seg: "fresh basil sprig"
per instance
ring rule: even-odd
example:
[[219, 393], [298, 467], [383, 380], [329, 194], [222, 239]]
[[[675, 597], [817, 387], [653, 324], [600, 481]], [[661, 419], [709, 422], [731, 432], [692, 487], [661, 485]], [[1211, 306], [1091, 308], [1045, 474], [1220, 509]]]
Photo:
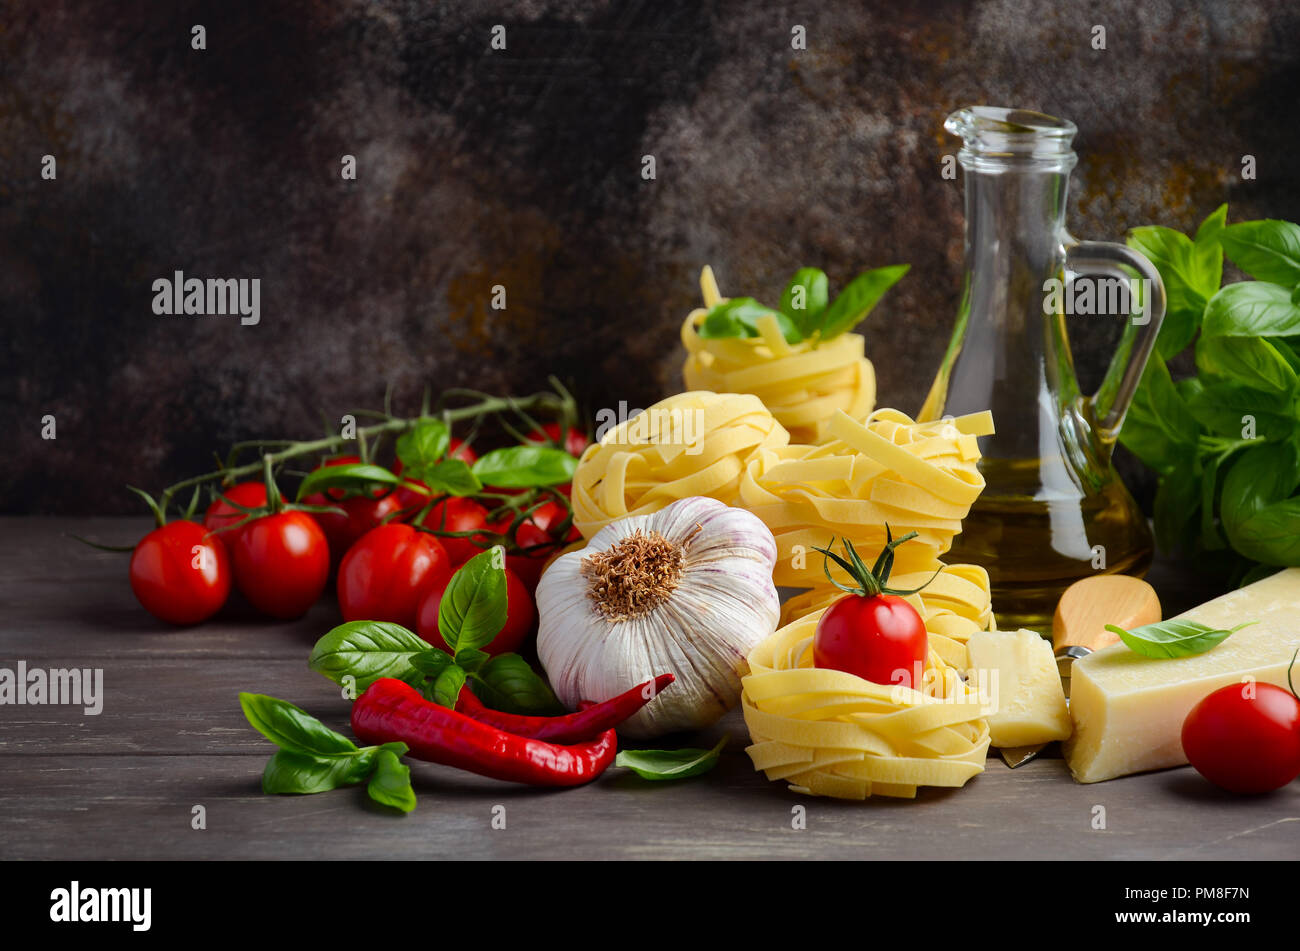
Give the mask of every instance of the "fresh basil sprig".
[[774, 317], [786, 342], [792, 344], [814, 339], [826, 341], [852, 329], [866, 317], [886, 292], [906, 274], [910, 266], [905, 264], [878, 268], [860, 274], [832, 301], [828, 302], [828, 279], [821, 269], [805, 267], [798, 270], [782, 292], [780, 307], [774, 310], [749, 297], [728, 299], [711, 307], [697, 331], [705, 339], [754, 338], [761, 335], [758, 324], [765, 317]]
[[396, 678], [412, 685], [436, 702], [453, 709], [461, 688], [467, 683], [476, 696], [491, 708], [513, 713], [543, 715], [564, 712], [550, 687], [519, 654], [506, 653], [493, 657], [483, 650], [499, 633], [508, 619], [503, 550], [498, 547], [477, 555], [455, 572], [442, 596], [439, 613], [439, 632], [451, 651], [437, 648], [400, 625], [391, 622], [355, 621], [336, 626], [316, 643], [309, 659], [310, 668], [358, 694], [380, 678]]
[[[1148, 256], [1159, 269], [1168, 298], [1166, 318], [1119, 437], [1123, 445], [1160, 476], [1154, 506], [1157, 539], [1164, 550], [1184, 548], [1194, 552], [1227, 552], [1234, 575], [1253, 579], [1252, 563], [1274, 566], [1300, 566], [1300, 471], [1296, 461], [1300, 440], [1300, 224], [1270, 219], [1226, 224], [1227, 206], [1223, 204], [1204, 220], [1193, 237], [1159, 225], [1136, 228], [1128, 243]], [[1197, 375], [1174, 381], [1165, 362], [1191, 348]], [[1221, 286], [1225, 255], [1242, 270], [1256, 279]]]
[[1106, 625], [1104, 629], [1118, 635], [1123, 643], [1136, 653], [1152, 658], [1173, 658], [1197, 655], [1206, 652], [1216, 646], [1232, 634], [1258, 621], [1247, 622], [1228, 629], [1218, 629], [1193, 621], [1171, 619], [1127, 630], [1114, 625]]
[[362, 748], [294, 705], [270, 696], [243, 692], [239, 696], [240, 705], [249, 723], [279, 748], [268, 762], [263, 774], [263, 792], [311, 794], [369, 781], [368, 793], [376, 801], [408, 813], [415, 808], [416, 799], [409, 780], [409, 770], [399, 760], [409, 749], [404, 743], [396, 742]]
[[713, 769], [730, 737], [725, 735], [712, 749], [646, 750], [622, 750], [616, 756], [614, 766], [629, 768], [643, 779], [654, 781], [678, 780], [700, 775]]

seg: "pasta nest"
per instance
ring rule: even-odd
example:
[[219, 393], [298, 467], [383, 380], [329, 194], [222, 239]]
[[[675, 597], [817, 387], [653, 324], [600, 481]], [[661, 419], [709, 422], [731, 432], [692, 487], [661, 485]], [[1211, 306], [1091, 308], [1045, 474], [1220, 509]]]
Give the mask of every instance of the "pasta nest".
[[587, 539], [612, 521], [631, 515], [648, 515], [686, 496], [708, 496], [729, 505], [736, 504], [746, 464], [755, 452], [787, 446], [790, 437], [756, 395], [689, 391], [668, 398], [606, 432], [598, 442], [585, 449], [573, 478], [571, 498], [575, 525]]
[[813, 639], [821, 610], [784, 626], [754, 648], [748, 656], [750, 673], [742, 679], [742, 711], [753, 743], [746, 749], [755, 767], [772, 780], [785, 780], [796, 793], [862, 800], [873, 795], [913, 798], [920, 786], [960, 787], [983, 769], [991, 737], [985, 716], [992, 712], [988, 691], [967, 685], [957, 669], [932, 650], [919, 689], [875, 684], [849, 673], [813, 667]]
[[896, 548], [891, 587], [903, 589], [926, 587], [908, 598], [931, 630], [933, 646], [947, 662], [965, 666], [965, 642], [974, 631], [991, 628], [993, 621], [988, 574], [981, 566], [944, 564], [939, 557], [949, 550], [965, 516], [985, 485], [979, 472], [977, 436], [992, 432], [992, 417], [986, 413], [920, 424], [897, 410], [881, 408], [860, 423], [839, 412], [828, 424], [835, 438], [820, 446], [790, 445], [759, 450], [751, 457], [740, 487], [741, 504], [758, 515], [773, 532], [779, 546], [774, 581], [780, 586], [810, 589], [786, 601], [783, 617], [786, 623], [827, 605], [843, 594], [827, 580], [823, 555], [815, 549], [829, 547], [836, 538], [848, 538], [869, 564], [886, 545], [886, 524], [895, 538], [915, 530], [917, 537]]
[[865, 355], [865, 339], [857, 333], [843, 333], [827, 341], [809, 340], [788, 344], [774, 323], [762, 328], [762, 336], [751, 338], [705, 339], [697, 332], [710, 307], [727, 299], [719, 296], [711, 269], [705, 268], [700, 280], [706, 307], [693, 310], [682, 324], [681, 336], [688, 353], [682, 372], [687, 390], [747, 393], [758, 396], [796, 442], [816, 444], [826, 440], [828, 421], [839, 410], [858, 420], [871, 412], [877, 395], [874, 367]]

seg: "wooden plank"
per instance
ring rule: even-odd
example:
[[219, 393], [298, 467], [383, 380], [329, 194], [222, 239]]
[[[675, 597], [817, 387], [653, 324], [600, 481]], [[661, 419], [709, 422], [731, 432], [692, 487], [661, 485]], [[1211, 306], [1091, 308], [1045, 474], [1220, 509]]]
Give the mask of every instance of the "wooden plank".
[[[1293, 858], [1300, 843], [1300, 783], [1270, 796], [1241, 799], [1217, 791], [1186, 768], [1083, 787], [1071, 781], [1061, 759], [1046, 756], [1013, 772], [992, 756], [984, 773], [959, 790], [923, 790], [917, 801], [840, 802], [797, 796], [755, 772], [743, 750], [748, 735], [737, 711], [716, 728], [680, 742], [708, 746], [725, 731], [734, 736], [717, 769], [706, 777], [678, 784], [650, 784], [619, 770], [580, 790], [544, 791], [502, 784], [430, 764], [412, 764], [420, 806], [410, 817], [394, 816], [371, 804], [360, 788], [301, 798], [262, 796], [259, 775], [272, 748], [242, 720], [235, 694], [244, 689], [292, 700], [346, 733], [347, 708], [334, 685], [305, 668], [311, 643], [338, 620], [337, 608], [326, 598], [305, 619], [287, 624], [267, 622], [238, 607], [203, 625], [178, 630], [154, 622], [136, 605], [127, 585], [125, 556], [93, 552], [62, 536], [67, 530], [118, 541], [142, 535], [148, 520], [6, 519], [0, 519], [0, 533], [11, 543], [0, 550], [0, 664], [99, 667], [104, 671], [104, 709], [97, 718], [67, 706], [0, 706], [0, 857], [7, 858], [741, 858], [1059, 858], [1064, 859]], [[1159, 562], [1151, 576], [1170, 614], [1213, 595], [1201, 578]], [[200, 803], [207, 809], [207, 830], [191, 830], [191, 808]], [[490, 828], [494, 805], [506, 806], [507, 829]], [[807, 829], [792, 829], [792, 806], [807, 809]], [[1093, 829], [1097, 806], [1105, 809], [1106, 828]]]
[[[755, 774], [738, 744], [711, 775], [675, 784], [651, 784], [613, 771], [589, 787], [548, 792], [499, 783], [430, 764], [414, 764], [412, 775], [420, 804], [410, 816], [390, 814], [370, 803], [360, 787], [311, 796], [263, 796], [257, 784], [265, 756], [44, 756], [0, 759], [0, 859], [188, 858], [303, 859], [417, 858], [864, 859], [1076, 859], [1294, 858], [1300, 839], [1300, 791], [1244, 800], [1217, 793], [1185, 769], [1084, 787], [1067, 780], [1061, 760], [1040, 760], [1012, 772], [991, 758], [988, 771], [958, 791], [925, 790], [916, 802], [884, 800], [854, 803], [797, 796]], [[207, 830], [190, 829], [193, 806], [205, 807]], [[807, 829], [793, 830], [791, 809], [805, 807]], [[506, 830], [491, 828], [494, 806], [505, 806]], [[1106, 829], [1092, 829], [1096, 806], [1106, 808]]]

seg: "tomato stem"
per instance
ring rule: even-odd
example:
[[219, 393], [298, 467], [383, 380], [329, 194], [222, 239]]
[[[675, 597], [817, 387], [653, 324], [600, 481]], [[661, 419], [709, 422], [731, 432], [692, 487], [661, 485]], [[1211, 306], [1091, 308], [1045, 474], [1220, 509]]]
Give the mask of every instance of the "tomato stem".
[[[868, 568], [851, 541], [847, 537], [843, 539], [845, 553], [843, 557], [826, 548], [813, 547], [824, 555], [824, 571], [828, 580], [838, 588], [848, 593], [869, 598], [884, 594], [900, 596], [905, 596], [918, 593], [930, 584], [942, 569], [942, 566], [925, 584], [913, 589], [897, 589], [887, 586], [894, 562], [894, 550], [900, 545], [917, 537], [918, 533], [913, 531], [894, 540], [890, 527], [886, 524], [886, 544], [877, 558], [873, 567]], [[833, 561], [848, 573], [857, 586], [843, 585], [830, 574], [830, 561]]]
[[[388, 412], [358, 411], [353, 415], [364, 415], [380, 419], [372, 425], [357, 428], [352, 436], [331, 435], [311, 440], [248, 440], [233, 445], [226, 464], [213, 471], [187, 478], [166, 488], [157, 502], [138, 489], [132, 489], [146, 498], [159, 525], [165, 523], [165, 512], [178, 492], [217, 480], [230, 484], [242, 477], [265, 472], [266, 458], [274, 466], [291, 459], [336, 451], [355, 442], [362, 454], [370, 450], [370, 438], [403, 434], [435, 414], [449, 424], [465, 420], [474, 420], [476, 426], [486, 416], [512, 414], [529, 420], [528, 409], [543, 409], [567, 419], [576, 417], [575, 402], [569, 392], [557, 384], [555, 392], [544, 391], [523, 397], [499, 397], [478, 391], [459, 389], [446, 390], [440, 397], [436, 409], [431, 404], [431, 395], [426, 388], [419, 417], [394, 417]], [[257, 461], [235, 466], [240, 450], [248, 448], [273, 449]], [[469, 397], [477, 401], [464, 406], [450, 407], [443, 405], [449, 397]], [[278, 504], [279, 495], [267, 496], [272, 499]]]

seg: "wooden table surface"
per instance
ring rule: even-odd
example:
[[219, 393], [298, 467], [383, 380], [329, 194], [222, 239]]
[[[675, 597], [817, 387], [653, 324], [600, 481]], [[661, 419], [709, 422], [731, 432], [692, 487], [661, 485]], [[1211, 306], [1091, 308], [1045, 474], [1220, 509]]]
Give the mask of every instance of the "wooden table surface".
[[[144, 520], [0, 518], [0, 666], [103, 668], [104, 698], [100, 716], [67, 706], [0, 706], [0, 858], [13, 859], [693, 858], [1116, 859], [1289, 858], [1300, 854], [1300, 782], [1269, 796], [1243, 799], [1221, 793], [1186, 768], [1079, 786], [1055, 755], [1010, 771], [992, 754], [984, 772], [959, 790], [923, 790], [916, 801], [843, 802], [796, 795], [753, 770], [743, 750], [749, 740], [738, 710], [692, 745], [710, 745], [725, 731], [733, 737], [714, 772], [687, 782], [651, 784], [613, 768], [590, 786], [557, 792], [516, 787], [426, 763], [412, 765], [419, 807], [405, 817], [371, 805], [361, 787], [308, 796], [266, 796], [260, 792], [260, 772], [273, 748], [244, 722], [236, 697], [243, 690], [281, 696], [346, 732], [348, 708], [334, 685], [306, 668], [313, 642], [339, 620], [330, 594], [297, 623], [266, 623], [244, 606], [229, 606], [218, 620], [178, 630], [154, 621], [135, 602], [126, 580], [126, 555], [95, 552], [65, 536], [70, 531], [110, 544], [129, 544], [148, 527]], [[1170, 566], [1158, 564], [1151, 577], [1171, 614], [1211, 594]], [[195, 806], [203, 806], [206, 829], [193, 829]], [[806, 810], [806, 829], [793, 828], [797, 805]], [[505, 829], [492, 828], [497, 805], [505, 808]], [[1102, 806], [1105, 828], [1093, 828]]]

